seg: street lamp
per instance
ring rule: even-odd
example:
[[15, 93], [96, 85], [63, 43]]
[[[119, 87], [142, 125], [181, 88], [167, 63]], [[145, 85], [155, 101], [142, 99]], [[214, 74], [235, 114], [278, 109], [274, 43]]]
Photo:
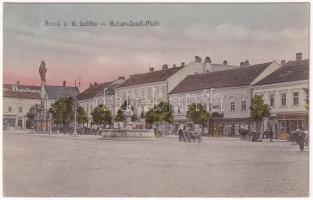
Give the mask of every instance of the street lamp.
[[78, 107], [77, 103], [75, 103], [73, 108], [74, 110], [74, 128], [73, 135], [76, 136], [78, 135], [77, 130], [77, 107]]

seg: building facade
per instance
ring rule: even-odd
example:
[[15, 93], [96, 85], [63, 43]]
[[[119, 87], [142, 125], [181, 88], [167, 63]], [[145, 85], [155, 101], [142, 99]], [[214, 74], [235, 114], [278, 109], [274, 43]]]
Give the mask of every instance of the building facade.
[[[37, 104], [41, 104], [40, 86], [34, 86], [15, 84], [3, 84], [3, 127], [12, 127], [22, 129], [31, 128], [29, 124], [30, 124], [26, 115], [31, 107]], [[71, 96], [75, 99], [79, 93], [78, 87], [67, 87], [64, 82], [62, 86], [57, 86], [47, 85], [46, 88], [47, 97], [46, 106], [47, 109], [57, 100], [63, 97]]]
[[265, 130], [270, 128], [276, 134], [278, 138], [285, 139], [294, 129], [308, 129], [307, 123], [308, 121], [308, 108], [306, 108], [309, 97], [308, 89], [309, 87], [309, 60], [302, 60], [300, 59], [296, 61], [290, 61], [279, 69], [254, 85], [253, 88], [253, 94], [263, 96], [264, 101], [270, 106], [272, 117], [264, 121], [263, 125]]
[[112, 113], [114, 118], [115, 103], [114, 105], [115, 91], [114, 89], [119, 85], [125, 81], [125, 77], [119, 77], [118, 79], [113, 81], [102, 83], [95, 83], [94, 85], [90, 84], [89, 88], [88, 88], [78, 95], [78, 103], [85, 111], [87, 115], [88, 120], [88, 124], [86, 125], [90, 126], [92, 122], [92, 118], [91, 114], [94, 108], [101, 104], [105, 106]]
[[205, 74], [201, 74], [191, 75], [186, 78], [170, 92], [169, 100], [174, 109], [174, 118], [177, 129], [179, 123], [191, 123], [186, 117], [188, 106], [193, 103], [202, 104], [206, 106], [211, 115], [208, 126], [209, 132], [213, 135], [239, 135], [239, 128], [247, 128], [250, 124], [250, 112], [249, 108], [251, 103], [252, 91], [252, 84], [259, 81], [279, 68], [281, 66], [275, 62], [270, 62], [261, 64], [248, 66], [227, 70], [213, 72]]
[[205, 59], [203, 63], [202, 60], [199, 56], [195, 56], [195, 60], [187, 64], [182, 63], [181, 66], [174, 66], [169, 69], [167, 65], [163, 65], [161, 70], [155, 71], [154, 72], [154, 68], [150, 68], [148, 73], [138, 74], [133, 75], [122, 84], [117, 87], [115, 91], [116, 94], [115, 99], [115, 112], [117, 112], [123, 102], [128, 99], [130, 103], [134, 108], [134, 112], [137, 117], [139, 122], [144, 122], [144, 114], [155, 105], [162, 101], [168, 101], [168, 95], [169, 91], [173, 90], [181, 81], [189, 75], [196, 74], [200, 74], [223, 70], [228, 69], [238, 68], [238, 66], [234, 66], [228, 65], [226, 61], [222, 64], [213, 64], [208, 56]]

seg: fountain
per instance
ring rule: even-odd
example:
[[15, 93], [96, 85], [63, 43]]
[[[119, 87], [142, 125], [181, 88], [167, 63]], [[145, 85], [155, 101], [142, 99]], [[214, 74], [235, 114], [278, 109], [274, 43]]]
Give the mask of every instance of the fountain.
[[135, 129], [131, 126], [133, 126], [133, 122], [132, 124], [131, 119], [134, 113], [131, 109], [130, 110], [128, 105], [126, 109], [127, 110], [123, 110], [123, 114], [125, 118], [125, 127], [121, 129], [105, 129], [102, 134], [103, 138], [148, 138], [155, 138], [154, 131], [155, 130], [147, 129]]

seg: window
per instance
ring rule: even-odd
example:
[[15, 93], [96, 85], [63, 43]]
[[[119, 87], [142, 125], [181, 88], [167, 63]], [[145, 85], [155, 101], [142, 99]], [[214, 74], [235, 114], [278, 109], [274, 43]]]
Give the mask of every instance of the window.
[[12, 112], [12, 107], [8, 107], [8, 112]]
[[275, 102], [275, 99], [274, 94], [270, 94], [269, 96], [270, 102], [270, 106], [274, 106]]
[[235, 109], [235, 102], [231, 102], [231, 111], [234, 111]]
[[293, 105], [298, 105], [299, 103], [299, 92], [294, 92], [293, 95]]
[[19, 112], [22, 113], [22, 107], [19, 107]]
[[241, 104], [241, 108], [242, 110], [246, 110], [246, 101], [242, 101]]
[[286, 106], [286, 93], [282, 93], [281, 96], [281, 104], [282, 106]]
[[213, 104], [209, 103], [208, 111], [212, 111], [212, 105]]
[[305, 90], [306, 94], [306, 102], [309, 102], [309, 89], [307, 89]]

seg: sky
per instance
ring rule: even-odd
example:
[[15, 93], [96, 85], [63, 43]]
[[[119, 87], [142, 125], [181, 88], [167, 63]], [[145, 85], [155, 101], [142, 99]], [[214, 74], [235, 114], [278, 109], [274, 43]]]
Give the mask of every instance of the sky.
[[[195, 56], [205, 57], [209, 56], [213, 63], [221, 63], [226, 59], [230, 65], [239, 65], [240, 61], [249, 60], [251, 65], [270, 61], [295, 60], [295, 53], [302, 52], [305, 59], [309, 57], [309, 3], [293, 3], [207, 4], [164, 4], [154, 3], [138, 4], [54, 3], [4, 3], [4, 35], [4, 48], [3, 77], [4, 83], [16, 83], [16, 81], [26, 85], [40, 85], [40, 77], [38, 71], [41, 60], [45, 59], [47, 71], [46, 79], [48, 85], [62, 85], [63, 80], [67, 81], [67, 85], [74, 86], [76, 80], [81, 79], [80, 91], [86, 89], [90, 83], [111, 81], [120, 76], [128, 77], [132, 74], [148, 72], [149, 65], [157, 70], [167, 63], [170, 67], [174, 64], [178, 65], [182, 62], [188, 63], [194, 60]], [[160, 26], [128, 27], [115, 27], [109, 26], [110, 20], [119, 21], [157, 21]], [[98, 26], [71, 26], [72, 20], [77, 22], [91, 20], [98, 23]], [[52, 22], [69, 23], [66, 27], [45, 26], [45, 20]], [[106, 26], [100, 26], [99, 23], [106, 23]]]

